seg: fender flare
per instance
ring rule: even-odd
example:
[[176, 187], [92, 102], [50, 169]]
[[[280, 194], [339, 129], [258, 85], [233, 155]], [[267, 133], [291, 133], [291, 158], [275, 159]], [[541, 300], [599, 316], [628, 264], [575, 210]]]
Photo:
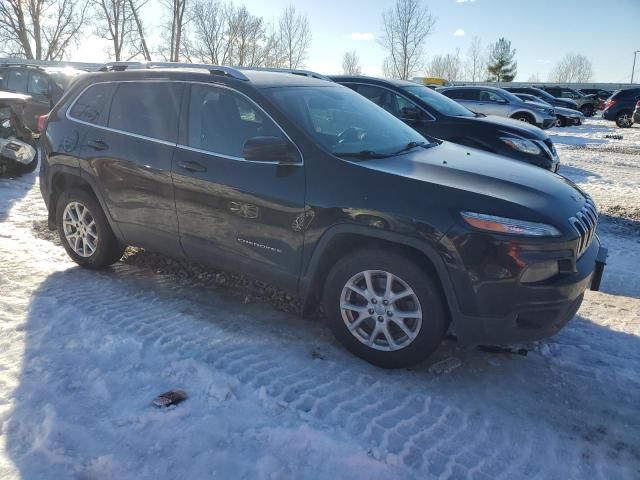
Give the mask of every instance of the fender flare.
[[308, 261], [302, 267], [302, 274], [300, 278], [299, 292], [304, 304], [304, 311], [308, 313], [319, 301], [311, 291], [311, 287], [320, 280], [317, 276], [325, 253], [330, 245], [341, 236], [357, 235], [372, 240], [381, 240], [412, 249], [425, 256], [433, 266], [441, 286], [453, 320], [458, 316], [459, 310], [454, 288], [446, 266], [443, 259], [434, 246], [430, 245], [427, 240], [422, 240], [386, 230], [382, 230], [361, 225], [347, 224], [339, 224], [329, 228], [318, 240]]
[[49, 167], [47, 182], [47, 186], [49, 199], [49, 222], [55, 224], [55, 219], [54, 217], [57, 200], [54, 203], [53, 199], [54, 189], [53, 180], [57, 174], [63, 174], [77, 177], [88, 185], [92, 193], [98, 201], [111, 228], [119, 241], [123, 242], [123, 237], [119, 229], [117, 224], [112, 217], [105, 201], [93, 178], [85, 173], [78, 167], [60, 164], [54, 164]]

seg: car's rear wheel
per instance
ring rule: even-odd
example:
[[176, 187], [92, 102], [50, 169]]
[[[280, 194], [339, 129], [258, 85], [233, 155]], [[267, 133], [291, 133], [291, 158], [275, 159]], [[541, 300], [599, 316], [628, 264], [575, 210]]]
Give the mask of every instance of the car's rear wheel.
[[66, 251], [75, 262], [84, 267], [96, 269], [110, 265], [119, 260], [124, 252], [124, 246], [118, 242], [99, 204], [93, 195], [80, 189], [61, 193], [56, 209], [56, 220], [59, 237]]
[[558, 117], [557, 119], [556, 126], [561, 127], [566, 127], [567, 125], [567, 121], [565, 117]]
[[616, 118], [616, 123], [618, 127], [623, 128], [628, 128], [632, 126], [633, 124], [632, 114], [629, 112], [620, 112]]
[[516, 120], [531, 124], [535, 124], [535, 122], [534, 118], [530, 115], [526, 113], [518, 113], [512, 116], [512, 118]]
[[340, 260], [328, 274], [324, 294], [324, 307], [328, 317], [329, 325], [339, 341], [353, 353], [371, 363], [386, 368], [395, 368], [409, 366], [426, 358], [439, 346], [446, 332], [448, 323], [443, 296], [437, 283], [429, 274], [406, 256], [377, 249], [358, 251]]

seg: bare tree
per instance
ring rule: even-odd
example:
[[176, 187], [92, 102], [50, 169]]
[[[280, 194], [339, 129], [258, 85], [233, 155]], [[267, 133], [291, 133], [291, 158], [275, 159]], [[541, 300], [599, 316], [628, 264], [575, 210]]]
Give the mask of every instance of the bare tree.
[[6, 54], [41, 60], [59, 60], [65, 57], [68, 48], [76, 42], [83, 28], [88, 4], [88, 0], [0, 0], [0, 41], [2, 45], [0, 49]]
[[184, 35], [187, 20], [186, 15], [187, 0], [161, 0], [161, 4], [166, 8], [169, 13], [169, 18], [164, 26], [163, 35], [163, 42], [161, 46], [162, 55], [169, 61], [176, 62], [180, 60], [187, 40]]
[[540, 83], [541, 81], [541, 79], [538, 73], [537, 72], [533, 74], [532, 74], [528, 77], [527, 82], [536, 83]]
[[289, 68], [298, 68], [303, 66], [311, 43], [311, 33], [309, 21], [306, 15], [298, 14], [294, 5], [290, 4], [283, 12], [279, 19], [278, 28], [278, 36], [279, 48], [281, 49], [285, 64], [283, 65]]
[[559, 83], [586, 82], [590, 81], [593, 76], [592, 62], [587, 57], [581, 54], [573, 53], [568, 53], [557, 63], [550, 76], [550, 80]]
[[110, 53], [116, 61], [122, 60], [122, 56], [125, 45], [131, 34], [131, 17], [127, 0], [95, 0], [96, 8], [96, 13], [95, 22], [96, 28], [95, 33], [100, 37], [107, 40], [111, 43]]
[[471, 43], [467, 51], [466, 60], [466, 79], [475, 82], [480, 81], [484, 78], [486, 78], [486, 57], [484, 56], [482, 43], [479, 37], [475, 36], [471, 39]]
[[426, 39], [432, 32], [436, 22], [436, 17], [429, 13], [428, 9], [422, 6], [419, 0], [396, 0], [395, 6], [382, 13], [383, 33], [380, 43], [387, 53], [383, 66], [385, 76], [403, 79], [408, 79], [411, 75], [424, 66], [424, 44]]
[[459, 49], [457, 49], [455, 54], [437, 55], [432, 59], [428, 66], [428, 72], [430, 76], [441, 78], [448, 81], [453, 81], [460, 80], [463, 72], [463, 68]]
[[235, 14], [232, 20], [232, 27], [235, 34], [233, 53], [234, 53], [234, 64], [240, 66], [260, 66], [264, 63], [266, 34], [266, 26], [263, 18], [250, 14], [246, 7], [243, 6], [236, 9]]
[[343, 73], [346, 75], [361, 75], [361, 67], [359, 61], [359, 57], [355, 51], [344, 52], [342, 64]]
[[218, 2], [210, 2], [206, 0], [200, 0], [193, 4], [190, 13], [191, 22], [190, 26], [191, 36], [188, 49], [190, 54], [194, 56], [201, 62], [223, 65], [232, 63], [233, 47], [235, 36], [231, 23], [234, 12], [233, 4]]
[[128, 0], [132, 17], [136, 27], [137, 39], [132, 42], [132, 46], [137, 47], [138, 53], [142, 55], [144, 60], [151, 61], [151, 54], [146, 39], [145, 28], [140, 16], [140, 10], [144, 7], [148, 0]]

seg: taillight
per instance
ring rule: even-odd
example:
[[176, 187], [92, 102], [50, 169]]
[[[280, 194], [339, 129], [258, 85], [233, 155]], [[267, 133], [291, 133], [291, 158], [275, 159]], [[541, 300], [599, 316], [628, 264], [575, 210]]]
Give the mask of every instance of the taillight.
[[48, 120], [48, 114], [44, 114], [46, 115], [39, 115], [37, 118], [37, 133], [43, 133], [45, 129], [47, 118]]
[[636, 104], [636, 109], [640, 109], [640, 100], [638, 100]]
[[605, 105], [605, 108], [609, 108], [613, 106], [616, 102], [616, 101], [611, 99], [607, 99], [604, 105]]

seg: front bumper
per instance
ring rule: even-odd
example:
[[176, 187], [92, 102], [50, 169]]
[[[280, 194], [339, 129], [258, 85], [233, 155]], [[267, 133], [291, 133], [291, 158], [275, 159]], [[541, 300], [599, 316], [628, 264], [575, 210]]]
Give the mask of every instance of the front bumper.
[[[602, 260], [602, 248], [596, 236], [588, 249], [566, 270], [548, 280], [535, 283], [522, 283], [518, 279], [527, 261], [535, 262], [545, 258], [556, 258], [557, 251], [510, 252], [507, 244], [488, 246], [492, 251], [488, 258], [468, 262], [464, 268], [468, 271], [467, 276], [460, 270], [451, 272], [460, 308], [454, 315], [456, 333], [461, 344], [468, 345], [513, 343], [538, 340], [554, 335], [572, 319], [580, 306], [585, 292], [591, 284], [596, 270], [596, 259]], [[495, 260], [502, 255], [513, 258], [514, 264], [510, 266], [508, 259]], [[514, 265], [518, 262], [523, 262], [521, 266]], [[465, 290], [464, 281], [469, 281]], [[500, 255], [495, 252], [502, 249]], [[601, 270], [605, 265], [601, 262]]]
[[547, 129], [551, 128], [556, 125], [557, 121], [557, 119], [554, 115], [553, 117], [543, 117], [541, 121], [537, 124], [538, 127], [543, 129]]

